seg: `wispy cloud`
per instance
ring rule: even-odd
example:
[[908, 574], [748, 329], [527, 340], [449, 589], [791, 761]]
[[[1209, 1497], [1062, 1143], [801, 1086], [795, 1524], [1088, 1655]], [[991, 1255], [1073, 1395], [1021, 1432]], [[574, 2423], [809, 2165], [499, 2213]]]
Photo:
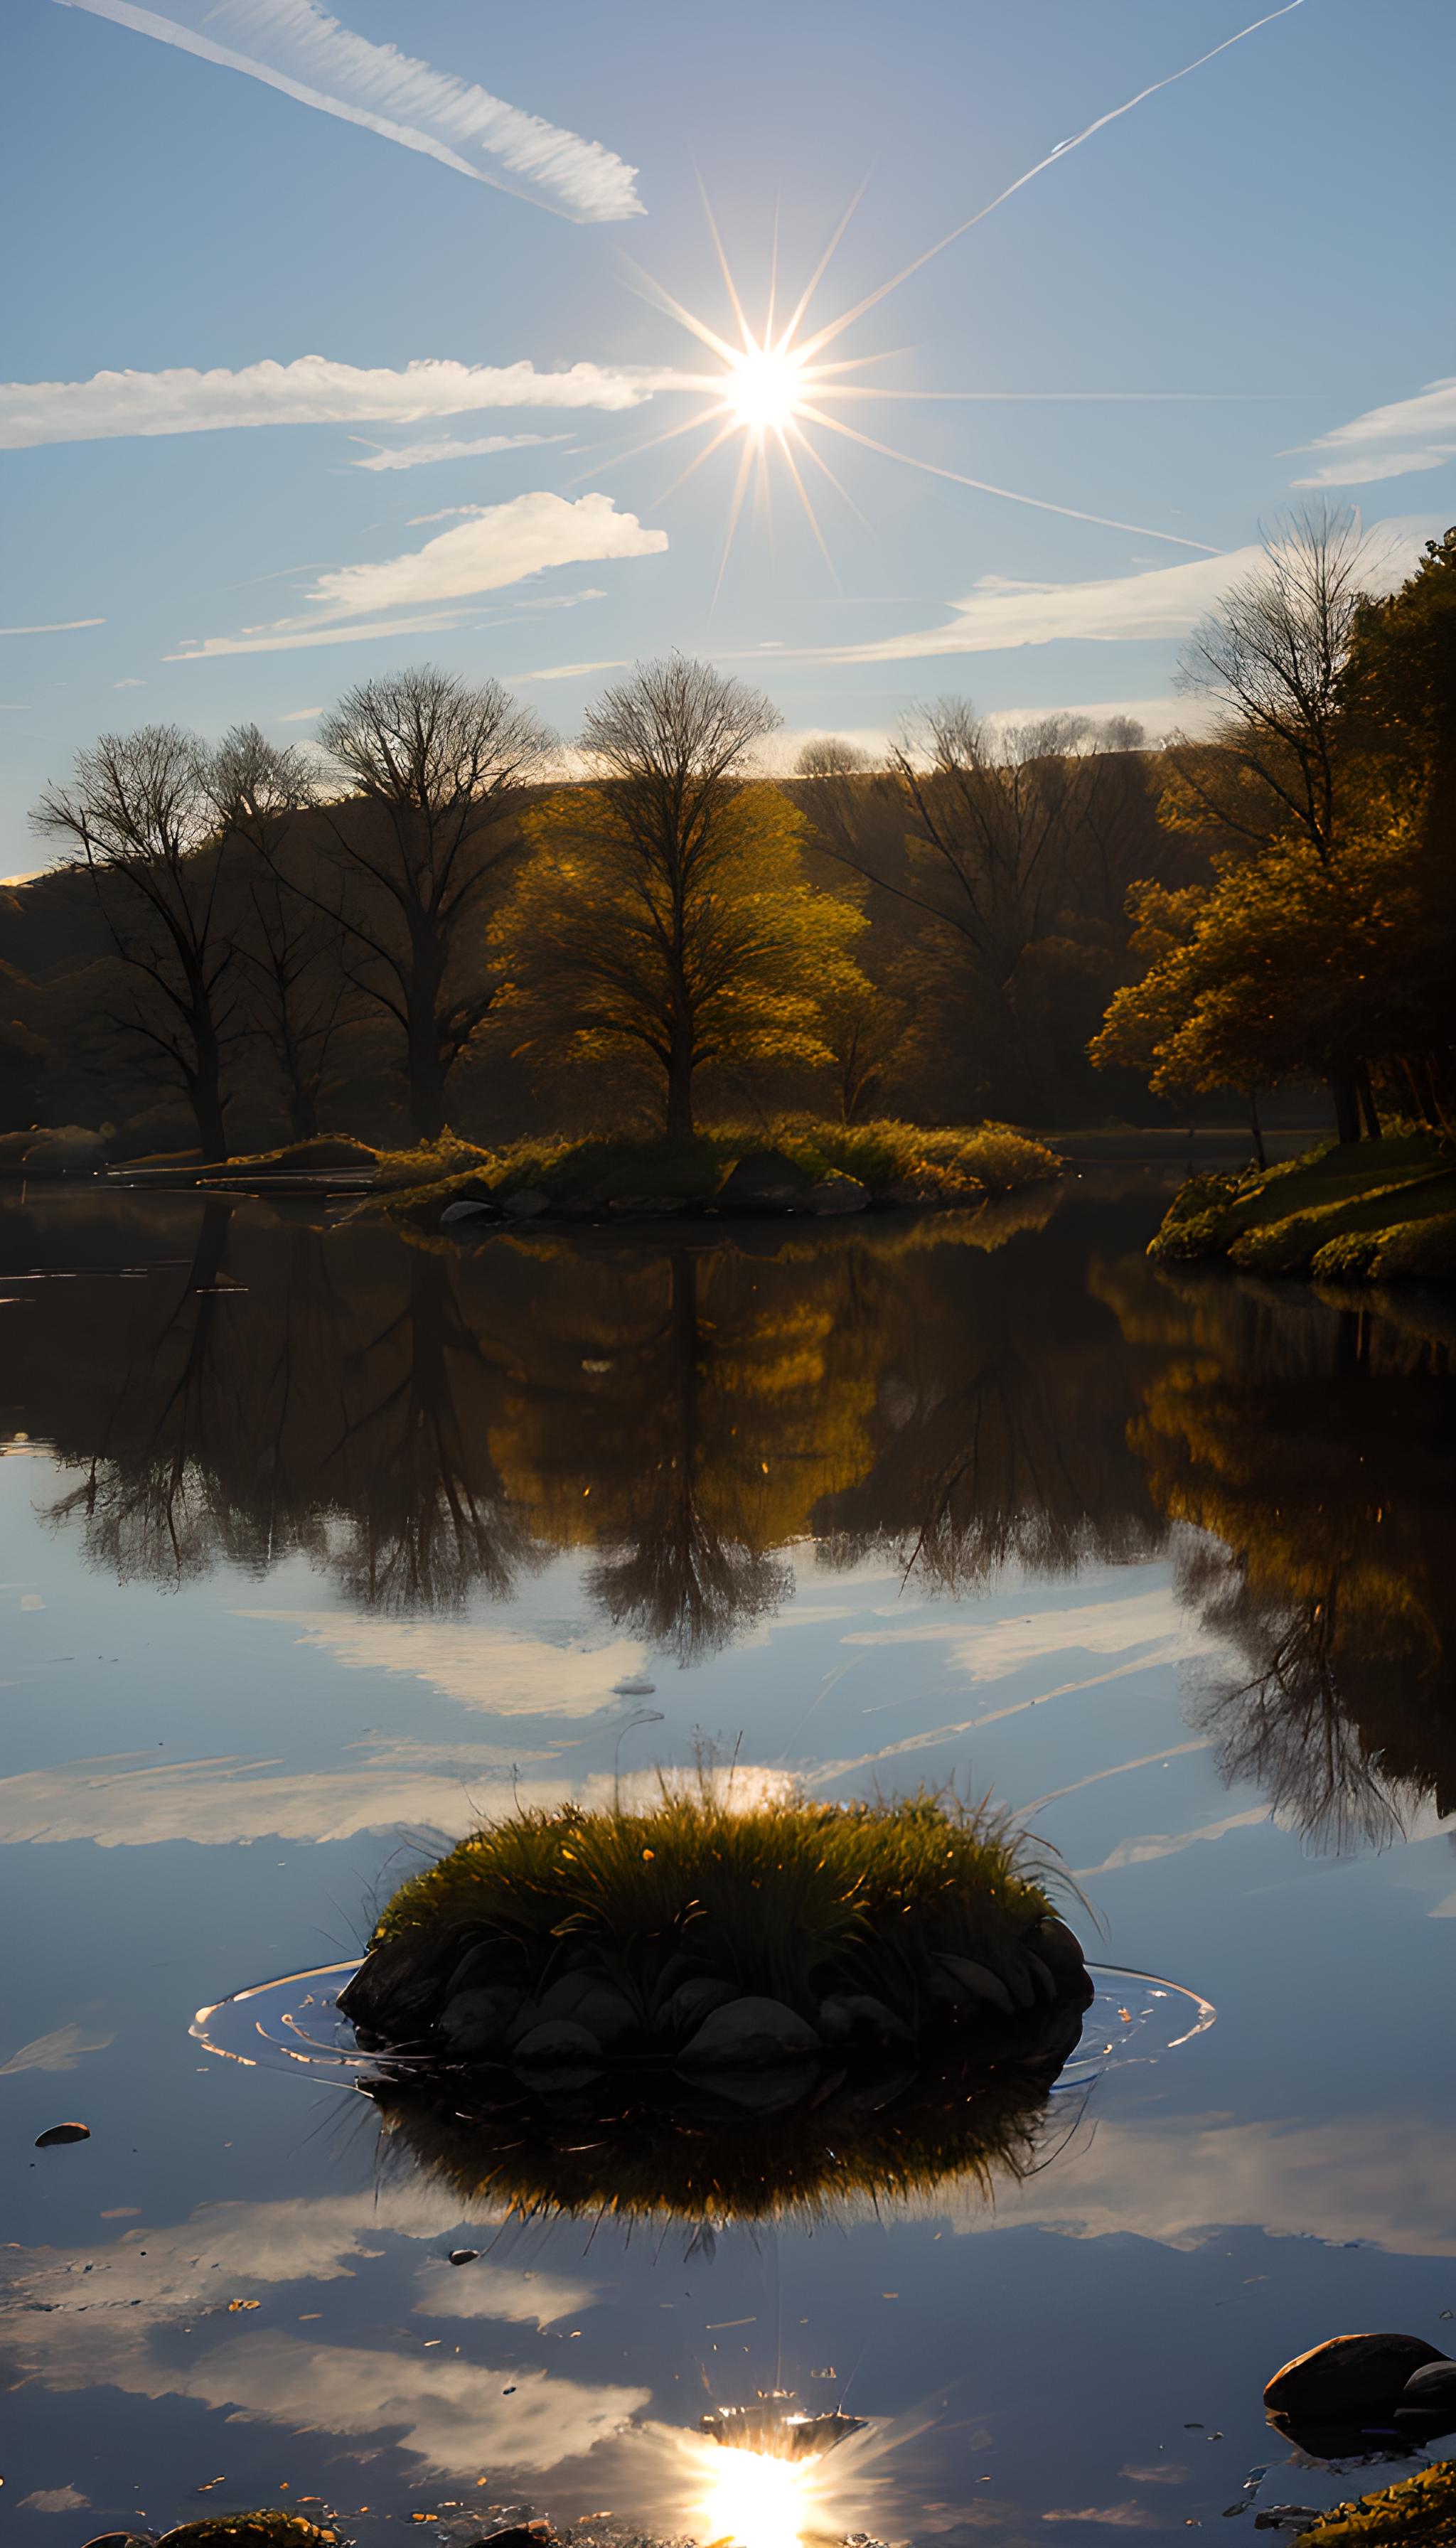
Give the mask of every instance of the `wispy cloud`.
[[[360, 368], [314, 354], [283, 363], [265, 360], [235, 370], [104, 371], [83, 382], [0, 383], [0, 448], [21, 448], [89, 439], [164, 435], [240, 427], [390, 420], [406, 422], [487, 409], [628, 410], [641, 404], [657, 389], [677, 386], [678, 374], [580, 362], [563, 371], [540, 373], [526, 360], [501, 367], [470, 365], [451, 360], [416, 359], [401, 368]], [[101, 624], [75, 620], [59, 627]]]
[[552, 568], [591, 561], [660, 554], [669, 545], [665, 531], [645, 528], [632, 513], [618, 513], [608, 496], [593, 493], [573, 501], [539, 490], [476, 513], [414, 550], [377, 563], [345, 567], [324, 573], [305, 597], [309, 606], [305, 614], [182, 645], [165, 661], [262, 652], [368, 637], [418, 633], [451, 625], [454, 607]]
[[71, 6], [261, 81], [305, 105], [374, 132], [477, 181], [501, 187], [578, 222], [619, 222], [645, 210], [635, 189], [636, 171], [606, 147], [509, 105], [478, 86], [350, 32], [313, 0], [169, 0], [164, 10], [138, 7], [130, 0], [60, 0]]
[[[1130, 575], [1075, 583], [1024, 582], [993, 576], [980, 579], [965, 598], [951, 605], [956, 617], [942, 626], [832, 648], [790, 650], [800, 659], [822, 664], [897, 662], [1015, 649], [1060, 641], [1171, 640], [1186, 636], [1236, 579], [1261, 567], [1264, 550], [1253, 544], [1221, 555]], [[1424, 540], [1440, 528], [1434, 517], [1396, 517], [1373, 525], [1366, 536], [1361, 563], [1362, 582], [1373, 592], [1391, 591], [1410, 569]]]
[[84, 2054], [107, 2048], [114, 2040], [114, 2034], [89, 2032], [77, 2023], [70, 2023], [25, 2045], [0, 2065], [0, 2078], [34, 2070], [46, 2073], [66, 2072], [75, 2069]]
[[546, 435], [528, 433], [512, 435], [492, 435], [468, 441], [450, 437], [393, 447], [371, 445], [369, 456], [353, 461], [352, 467], [375, 472], [404, 470], [444, 462], [492, 456], [502, 451], [560, 442], [568, 438], [565, 434]]
[[[95, 617], [56, 623], [42, 623], [18, 626], [0, 627], [0, 637], [60, 633], [107, 624], [102, 617]], [[0, 447], [4, 447], [2, 434], [0, 434]]]
[[1415, 396], [1368, 410], [1301, 449], [1332, 455], [1309, 475], [1294, 480], [1295, 487], [1312, 489], [1357, 486], [1437, 468], [1456, 456], [1456, 377], [1431, 382]]
[[311, 721], [323, 713], [322, 704], [284, 713], [279, 719], [279, 723], [301, 723]]

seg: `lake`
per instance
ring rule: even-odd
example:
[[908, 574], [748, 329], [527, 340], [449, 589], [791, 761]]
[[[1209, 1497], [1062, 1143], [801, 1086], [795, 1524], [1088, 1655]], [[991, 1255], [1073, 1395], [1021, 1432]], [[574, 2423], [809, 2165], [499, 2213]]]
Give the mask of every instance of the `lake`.
[[[13, 1187], [0, 1207], [4, 1989], [0, 2057], [7, 2283], [4, 2497], [16, 2540], [43, 2543], [266, 2502], [337, 2516], [351, 2536], [468, 2539], [525, 2505], [600, 2541], [737, 2532], [764, 2548], [813, 2529], [921, 2543], [1162, 2535], [1387, 2481], [1302, 2460], [1263, 2422], [1261, 2385], [1287, 2356], [1342, 2329], [1400, 2327], [1456, 2351], [1456, 2146], [1450, 2018], [1456, 1924], [1456, 1459], [1449, 1305], [1412, 1293], [1361, 1311], [1293, 1287], [1147, 1263], [1169, 1175], [1099, 1169], [953, 1219], [409, 1245], [382, 1226], [186, 1197]], [[348, 2077], [236, 2039], [229, 2058], [188, 2033], [195, 2012], [245, 1986], [354, 1958], [401, 1876], [511, 1798], [606, 1797], [693, 1760], [846, 1798], [956, 1781], [1054, 1846], [1112, 2018], [1155, 1976], [1212, 2003], [1214, 2023], [1134, 2033], [1097, 2073], [1056, 2093], [1037, 2167], [1022, 2180], [700, 2235], [469, 2210], [399, 2149]], [[784, 2502], [723, 2510], [697, 2417], [775, 2386], [870, 2419]], [[91, 2138], [38, 2151], [37, 2136], [74, 2118]]]

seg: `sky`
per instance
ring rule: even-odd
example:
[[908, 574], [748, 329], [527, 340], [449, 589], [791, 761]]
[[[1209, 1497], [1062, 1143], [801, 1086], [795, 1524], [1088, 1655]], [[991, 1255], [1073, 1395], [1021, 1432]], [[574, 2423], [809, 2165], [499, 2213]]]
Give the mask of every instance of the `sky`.
[[[1139, 715], [1152, 735], [1189, 716], [1172, 678], [1187, 632], [1292, 506], [1358, 506], [1375, 580], [1392, 580], [1456, 515], [1455, 174], [1439, 138], [1456, 64], [1451, 0], [1295, 0], [1270, 17], [1252, 0], [737, 0], [732, 11], [675, 0], [543, 0], [514, 12], [474, 1], [159, 0], [8, 0], [0, 186], [9, 194], [0, 393], [0, 876], [46, 864], [27, 809], [98, 733], [168, 719], [213, 739], [241, 717], [300, 743], [345, 686], [415, 661], [505, 683], [566, 739], [618, 669], [679, 646], [762, 685], [783, 715], [782, 754], [826, 730], [875, 744], [930, 698], [969, 695], [988, 714], [1065, 707]], [[858, 311], [808, 361], [859, 366], [812, 381], [732, 369], [667, 303], [740, 344], [715, 235], [755, 339], [763, 340], [774, 266], [779, 330], [854, 205], [793, 343]], [[760, 445], [741, 417], [786, 391], [898, 458], [806, 417]]]

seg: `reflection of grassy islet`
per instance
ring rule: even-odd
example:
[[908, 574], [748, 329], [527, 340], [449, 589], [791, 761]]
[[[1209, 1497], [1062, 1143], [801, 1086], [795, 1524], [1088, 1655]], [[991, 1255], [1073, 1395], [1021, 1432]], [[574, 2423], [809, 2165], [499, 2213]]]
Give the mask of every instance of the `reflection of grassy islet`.
[[726, 1789], [705, 1776], [649, 1807], [523, 1813], [474, 1835], [396, 1894], [342, 2005], [368, 2045], [413, 2056], [405, 2075], [384, 2070], [374, 2094], [405, 2142], [461, 2193], [518, 2207], [707, 2219], [922, 2189], [955, 2174], [982, 2180], [1029, 2163], [1047, 2086], [1075, 2045], [1091, 1988], [1078, 1943], [1052, 1914], [1033, 1848], [991, 1816], [944, 1795], [841, 1806], [774, 1796], [736, 1812]]

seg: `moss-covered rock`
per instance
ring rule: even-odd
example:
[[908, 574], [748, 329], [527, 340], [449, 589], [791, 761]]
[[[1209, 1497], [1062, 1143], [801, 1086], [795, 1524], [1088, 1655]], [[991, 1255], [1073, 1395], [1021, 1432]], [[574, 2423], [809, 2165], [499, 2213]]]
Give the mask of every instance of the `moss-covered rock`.
[[1311, 1275], [1330, 1282], [1456, 1279], [1456, 1154], [1434, 1135], [1421, 1134], [1340, 1146], [1326, 1145], [1262, 1172], [1190, 1179], [1175, 1199], [1147, 1252], [1169, 1263], [1222, 1256], [1242, 1270], [1267, 1275]]

